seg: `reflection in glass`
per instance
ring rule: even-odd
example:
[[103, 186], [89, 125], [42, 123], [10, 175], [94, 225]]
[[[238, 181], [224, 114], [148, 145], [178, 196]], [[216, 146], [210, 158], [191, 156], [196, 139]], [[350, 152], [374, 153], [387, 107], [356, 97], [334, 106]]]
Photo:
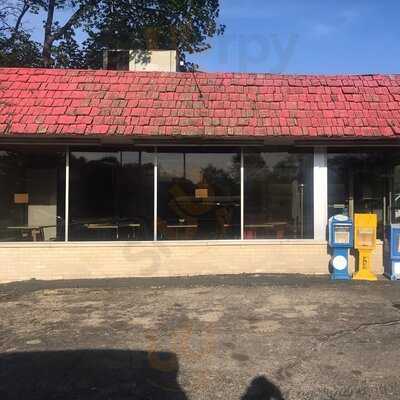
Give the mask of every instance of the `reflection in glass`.
[[121, 240], [153, 240], [153, 195], [153, 154], [145, 151], [124, 152], [116, 151], [113, 152], [71, 152], [70, 159], [70, 208], [69, 237], [71, 241], [98, 240], [108, 241]]
[[357, 236], [358, 234], [357, 241], [357, 245], [360, 247], [368, 247], [370, 248], [374, 246], [376, 233], [374, 229], [372, 228], [367, 228], [361, 227], [357, 229]]
[[373, 213], [377, 215], [378, 223], [378, 227], [377, 232], [378, 238], [383, 238], [383, 231], [385, 207], [384, 201], [386, 190], [386, 181], [388, 161], [387, 157], [383, 151], [377, 152], [343, 153], [334, 153], [328, 154], [328, 215], [330, 217], [336, 214], [343, 214], [348, 215], [352, 218], [355, 213]]
[[57, 241], [64, 240], [65, 166], [65, 154], [53, 151], [46, 151], [33, 149], [28, 151], [0, 151], [0, 241]]
[[393, 165], [393, 172], [391, 185], [391, 214], [390, 218], [392, 223], [400, 224], [400, 166], [398, 160], [394, 160]]
[[234, 151], [206, 149], [199, 151], [174, 149], [168, 152], [164, 151], [158, 154], [159, 167], [158, 188], [158, 225], [157, 230], [159, 240], [236, 239], [240, 239], [240, 153]]
[[273, 239], [296, 238], [313, 238], [313, 158], [312, 153], [299, 153], [251, 151], [245, 153], [244, 162], [244, 234], [246, 239], [256, 239], [269, 238]]
[[335, 226], [334, 235], [334, 243], [339, 244], [349, 244], [350, 242], [350, 226], [343, 226], [337, 225]]

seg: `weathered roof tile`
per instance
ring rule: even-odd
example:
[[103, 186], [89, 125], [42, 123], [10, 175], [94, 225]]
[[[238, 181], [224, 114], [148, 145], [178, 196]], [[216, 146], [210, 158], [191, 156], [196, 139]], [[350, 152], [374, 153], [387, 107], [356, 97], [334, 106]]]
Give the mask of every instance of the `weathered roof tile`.
[[49, 69], [3, 68], [0, 72], [0, 134], [89, 135], [110, 135], [119, 134], [141, 136], [164, 135], [213, 136], [323, 136], [330, 137], [353, 136], [393, 137], [400, 134], [400, 75], [320, 76], [293, 76], [262, 74], [206, 73], [172, 73]]

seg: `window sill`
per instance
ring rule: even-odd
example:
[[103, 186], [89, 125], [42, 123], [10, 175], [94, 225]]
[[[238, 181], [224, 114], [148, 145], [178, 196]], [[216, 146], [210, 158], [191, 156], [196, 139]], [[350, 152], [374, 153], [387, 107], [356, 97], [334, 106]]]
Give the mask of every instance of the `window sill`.
[[244, 246], [267, 245], [281, 245], [285, 246], [292, 245], [327, 245], [327, 241], [308, 239], [254, 239], [252, 240], [220, 240], [176, 241], [110, 241], [100, 242], [102, 241], [68, 242], [0, 242], [0, 248], [46, 248], [69, 247], [169, 247], [192, 246]]

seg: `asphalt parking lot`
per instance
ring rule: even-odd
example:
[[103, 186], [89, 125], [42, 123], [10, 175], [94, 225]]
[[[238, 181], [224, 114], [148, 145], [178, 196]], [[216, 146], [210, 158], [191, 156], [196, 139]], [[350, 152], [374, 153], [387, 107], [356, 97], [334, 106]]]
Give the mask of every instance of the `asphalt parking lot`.
[[276, 399], [400, 399], [400, 282], [332, 282], [326, 277], [245, 275], [164, 279], [134, 279], [42, 282], [37, 281], [0, 285], [0, 399], [167, 399], [176, 400], [225, 399], [263, 400]]

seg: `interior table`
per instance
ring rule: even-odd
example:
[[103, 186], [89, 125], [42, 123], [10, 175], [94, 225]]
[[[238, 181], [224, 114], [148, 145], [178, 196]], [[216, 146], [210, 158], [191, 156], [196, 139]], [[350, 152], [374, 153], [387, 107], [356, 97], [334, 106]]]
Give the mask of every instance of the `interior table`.
[[118, 224], [119, 229], [122, 228], [130, 228], [132, 232], [132, 239], [135, 240], [136, 240], [136, 231], [140, 229], [142, 225], [139, 223], [121, 223], [123, 224]]
[[173, 229], [175, 232], [175, 239], [178, 240], [180, 239], [180, 233], [184, 233], [183, 234], [189, 229], [197, 229], [199, 225], [195, 224], [167, 224], [167, 229]]
[[245, 235], [246, 239], [257, 239], [258, 232], [261, 230], [273, 230], [275, 233], [277, 239], [281, 239], [284, 238], [284, 234], [285, 228], [288, 224], [285, 222], [269, 222], [271, 223], [250, 224], [246, 224], [245, 227]]
[[118, 225], [114, 224], [98, 223], [88, 223], [90, 224], [85, 224], [85, 226], [87, 229], [98, 230], [114, 230], [116, 235], [116, 238], [118, 241], [119, 237], [119, 229]]
[[127, 227], [132, 229], [134, 240], [136, 237], [136, 229], [140, 228], [142, 224], [136, 223], [128, 223], [116, 224], [96, 223], [92, 223], [88, 224], [85, 224], [85, 227], [89, 229], [110, 230], [115, 230], [116, 235], [116, 239], [119, 240], [119, 229], [122, 228]]
[[53, 228], [57, 226], [55, 225], [42, 225], [40, 226], [11, 226], [7, 227], [7, 229], [19, 231], [20, 231], [23, 235], [26, 231], [32, 239], [32, 241], [44, 241], [45, 239], [44, 233], [44, 229], [49, 228]]

